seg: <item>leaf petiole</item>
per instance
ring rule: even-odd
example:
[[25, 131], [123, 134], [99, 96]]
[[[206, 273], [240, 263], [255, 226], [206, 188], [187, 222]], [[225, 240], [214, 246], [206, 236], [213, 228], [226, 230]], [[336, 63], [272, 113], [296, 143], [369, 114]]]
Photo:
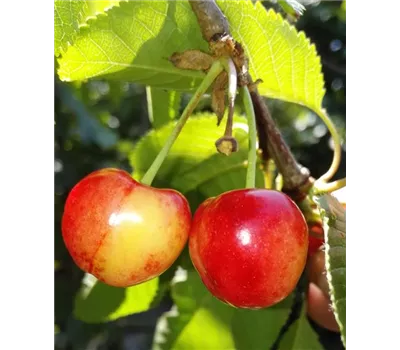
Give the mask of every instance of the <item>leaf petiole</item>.
[[165, 144], [147, 171], [141, 179], [141, 183], [147, 185], [151, 185], [158, 171], [169, 152], [175, 141], [179, 135], [187, 120], [199, 102], [202, 96], [207, 90], [211, 85], [219, 74], [223, 71], [224, 68], [220, 61], [215, 61], [206, 75], [198, 88], [187, 105], [173, 130], [167, 140]]
[[317, 113], [319, 117], [320, 117], [327, 127], [332, 137], [334, 146], [334, 153], [331, 165], [327, 172], [318, 179], [318, 181], [328, 181], [334, 176], [336, 172], [339, 167], [341, 160], [341, 140], [336, 128], [334, 124], [327, 114], [324, 110], [318, 110]]
[[323, 193], [329, 192], [329, 193], [340, 189], [346, 186], [346, 178], [345, 178], [328, 183], [319, 180], [315, 182], [313, 187], [314, 189], [314, 194]]
[[248, 165], [247, 169], [246, 180], [246, 188], [254, 188], [255, 186], [256, 165], [257, 155], [257, 132], [256, 127], [255, 114], [253, 105], [250, 93], [247, 86], [241, 88], [242, 96], [245, 110], [248, 121], [249, 135]]

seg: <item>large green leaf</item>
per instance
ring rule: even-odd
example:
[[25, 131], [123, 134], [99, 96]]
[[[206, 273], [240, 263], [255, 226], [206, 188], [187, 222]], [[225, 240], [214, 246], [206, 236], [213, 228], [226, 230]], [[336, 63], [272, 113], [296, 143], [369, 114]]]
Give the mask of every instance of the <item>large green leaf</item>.
[[254, 311], [252, 310], [236, 309], [232, 322], [232, 330], [237, 350], [246, 350], [250, 349], [254, 350], [263, 349], [270, 349], [279, 335], [281, 329], [286, 322], [290, 314], [293, 300], [293, 295], [291, 295], [278, 304], [268, 308]]
[[258, 86], [260, 93], [267, 96], [301, 104], [317, 111], [321, 109], [322, 99], [325, 93], [323, 76], [321, 70], [320, 58], [317, 54], [315, 46], [311, 44], [303, 32], [299, 32], [279, 15], [272, 10], [266, 11], [260, 2], [253, 3], [249, 0], [243, 0], [235, 2], [223, 0], [216, 0], [229, 22], [233, 37], [244, 45], [245, 50], [249, 58], [249, 68], [253, 79], [262, 79], [263, 83]]
[[325, 256], [327, 276], [334, 314], [340, 328], [343, 343], [345, 346], [346, 338], [346, 211], [341, 203], [336, 198], [329, 194], [326, 194], [315, 198], [320, 207], [321, 215], [323, 219], [323, 223], [325, 238]]
[[178, 282], [172, 286], [172, 295], [175, 305], [172, 310], [163, 315], [158, 323], [154, 339], [154, 350], [171, 349], [236, 349], [240, 350], [255, 349], [269, 349], [277, 337], [290, 312], [292, 300], [291, 296], [275, 306], [262, 310], [251, 310], [237, 309], [221, 302], [212, 295], [204, 286], [197, 272], [193, 269], [180, 271], [182, 276], [178, 277]]
[[100, 14], [118, 4], [120, 0], [55, 0], [54, 9], [54, 26], [55, 32], [54, 34], [55, 44], [54, 48], [56, 57], [67, 49], [68, 45], [72, 45], [76, 36], [78, 35], [81, 25], [84, 25], [87, 19], [93, 16]]
[[[186, 124], [156, 176], [154, 183], [158, 186], [169, 186], [185, 193], [198, 189], [207, 196], [215, 195], [231, 189], [244, 187], [246, 170], [244, 163], [247, 158], [248, 143], [247, 124], [246, 118], [234, 115], [234, 134], [239, 144], [239, 151], [228, 157], [222, 154], [217, 153], [214, 142], [223, 134], [224, 130], [222, 126], [218, 127], [216, 123], [216, 115], [209, 113], [203, 113], [191, 117]], [[139, 141], [130, 157], [130, 162], [133, 168], [133, 177], [139, 180], [148, 169], [173, 129], [175, 122], [171, 122], [159, 129], [151, 131]], [[262, 171], [257, 169], [257, 187], [264, 187]]]
[[89, 8], [88, 18], [90, 16], [95, 16], [104, 12], [119, 4], [120, 0], [86, 0]]
[[[207, 45], [201, 37], [198, 24], [187, 1], [132, 1], [113, 8], [103, 15], [88, 21], [88, 28], [82, 28], [74, 43], [59, 61], [59, 75], [62, 80], [82, 80], [94, 77], [105, 76], [111, 79], [133, 81], [157, 87], [188, 90], [197, 86], [203, 74], [196, 71], [176, 69], [167, 59], [173, 52], [189, 49], [199, 49], [207, 52]], [[263, 83], [259, 85], [259, 91], [267, 96], [301, 104], [320, 112], [323, 97], [325, 92], [320, 60], [315, 48], [305, 36], [303, 32], [299, 32], [279, 15], [272, 10], [266, 11], [260, 2], [253, 4], [251, 0], [231, 1], [217, 0], [217, 3], [228, 19], [233, 36], [237, 40], [242, 43], [249, 57], [249, 69], [254, 79], [262, 79]]]
[[194, 71], [176, 69], [168, 60], [173, 52], [196, 48], [207, 50], [207, 44], [202, 38], [194, 15], [187, 1], [138, 1], [122, 2], [107, 12], [87, 21], [87, 27], [81, 29], [74, 43], [67, 51], [59, 61], [59, 68], [58, 73], [61, 79], [66, 81], [77, 80], [83, 80], [94, 77], [107, 76], [111, 79], [137, 82], [148, 85], [174, 89], [190, 89], [199, 84], [202, 73]]
[[79, 30], [79, 26], [85, 18], [89, 9], [87, 1], [65, 0], [55, 0], [54, 7], [54, 45], [55, 55], [58, 56], [61, 52], [67, 50], [68, 43], [72, 45]]
[[154, 350], [169, 349], [180, 349], [185, 350], [189, 348], [198, 349], [230, 349], [234, 348], [234, 341], [230, 329], [230, 323], [235, 309], [219, 301], [210, 294], [203, 284], [198, 274], [194, 269], [180, 271], [179, 282], [173, 285], [172, 290], [172, 296], [176, 305], [173, 309], [165, 314], [159, 321], [154, 340]]
[[151, 123], [154, 128], [158, 128], [166, 124], [172, 120], [178, 117], [181, 99], [181, 95], [179, 92], [172, 90], [168, 90], [153, 88], [149, 86], [146, 89], [146, 93], [148, 110], [149, 118]]
[[87, 274], [84, 277], [81, 289], [77, 295], [75, 301], [74, 314], [76, 318], [88, 323], [99, 323], [114, 320], [128, 315], [145, 311], [149, 309], [153, 299], [156, 294], [158, 286], [158, 277], [149, 281], [132, 287], [124, 288], [120, 288], [112, 287], [101, 282], [91, 275]]
[[290, 326], [288, 330], [283, 337], [279, 344], [278, 350], [323, 350], [323, 345], [319, 342], [317, 333], [313, 330], [307, 317], [305, 305], [303, 308], [299, 318], [292, 324]]

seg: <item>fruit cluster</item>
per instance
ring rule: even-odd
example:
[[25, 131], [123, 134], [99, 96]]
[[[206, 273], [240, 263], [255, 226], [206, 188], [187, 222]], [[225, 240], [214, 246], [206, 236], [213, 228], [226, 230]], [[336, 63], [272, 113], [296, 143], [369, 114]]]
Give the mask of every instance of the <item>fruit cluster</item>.
[[307, 224], [301, 211], [289, 197], [281, 192], [264, 189], [244, 189], [234, 190], [206, 200], [197, 210], [193, 218], [186, 198], [175, 190], [154, 188], [134, 180], [127, 172], [116, 169], [102, 169], [89, 174], [74, 187], [67, 198], [62, 223], [62, 233], [67, 248], [76, 264], [82, 269], [107, 284], [118, 287], [126, 287], [141, 283], [160, 275], [172, 265], [188, 242], [191, 259], [203, 282], [213, 295], [224, 302], [235, 307], [257, 309], [274, 305], [289, 295], [295, 287], [306, 265], [309, 241]]

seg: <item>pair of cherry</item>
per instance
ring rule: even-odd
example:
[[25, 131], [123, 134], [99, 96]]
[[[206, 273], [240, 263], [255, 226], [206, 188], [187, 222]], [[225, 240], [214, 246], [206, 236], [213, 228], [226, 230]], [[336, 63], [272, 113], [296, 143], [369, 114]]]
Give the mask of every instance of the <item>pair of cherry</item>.
[[125, 287], [135, 285], [157, 277], [168, 269], [178, 257], [188, 241], [191, 259], [203, 282], [212, 294], [224, 302], [236, 307], [256, 309], [274, 305], [289, 295], [295, 287], [305, 267], [308, 248], [308, 228], [302, 212], [290, 198], [281, 192], [264, 189], [242, 189], [230, 191], [208, 199], [200, 205], [193, 217], [186, 198], [176, 190], [155, 188], [136, 181], [126, 172], [116, 169], [102, 169], [89, 174], [72, 189], [66, 202], [62, 223], [62, 233], [67, 248], [76, 264], [84, 271], [92, 274], [103, 282], [116, 287]]

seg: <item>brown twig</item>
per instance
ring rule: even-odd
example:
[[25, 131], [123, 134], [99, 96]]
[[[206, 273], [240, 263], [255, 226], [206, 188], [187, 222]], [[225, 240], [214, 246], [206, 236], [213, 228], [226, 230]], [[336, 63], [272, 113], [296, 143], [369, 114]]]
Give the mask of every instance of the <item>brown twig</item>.
[[199, 1], [201, 0], [189, 0], [191, 7], [197, 18], [204, 39], [209, 43], [213, 40], [215, 40], [217, 36], [222, 36], [230, 33], [229, 28], [229, 24], [226, 18], [222, 12], [213, 0]]
[[[259, 132], [262, 136], [266, 135], [266, 144], [264, 144], [262, 150], [266, 149], [268, 153], [274, 160], [276, 165], [284, 180], [284, 186], [283, 190], [288, 192], [294, 190], [307, 184], [310, 174], [308, 170], [297, 163], [297, 162], [283, 138], [270, 114], [266, 104], [258, 92], [253, 90], [251, 96], [255, 112]], [[261, 140], [258, 141], [261, 145]]]

